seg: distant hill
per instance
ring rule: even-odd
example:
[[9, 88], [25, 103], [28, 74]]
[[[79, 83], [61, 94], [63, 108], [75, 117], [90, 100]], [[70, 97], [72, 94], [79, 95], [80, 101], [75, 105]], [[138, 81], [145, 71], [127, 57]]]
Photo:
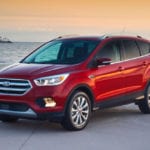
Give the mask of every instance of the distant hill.
[[8, 39], [8, 38], [0, 36], [0, 43], [11, 43], [13, 42]]

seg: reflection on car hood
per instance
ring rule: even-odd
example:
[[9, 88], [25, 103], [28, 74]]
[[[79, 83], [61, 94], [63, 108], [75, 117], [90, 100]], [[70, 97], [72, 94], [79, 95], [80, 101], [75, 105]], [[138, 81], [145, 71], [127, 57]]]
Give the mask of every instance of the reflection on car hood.
[[0, 76], [5, 76], [5, 75], [7, 76], [11, 75], [11, 76], [15, 75], [13, 76], [24, 76], [22, 75], [29, 76], [35, 76], [35, 75], [37, 76], [41, 74], [44, 74], [49, 72], [49, 75], [54, 74], [60, 73], [62, 72], [61, 70], [65, 71], [66, 70], [70, 71], [71, 66], [67, 65], [57, 65], [53, 64], [55, 65], [47, 64], [29, 64], [19, 63], [17, 64], [16, 64], [9, 66], [5, 68], [0, 71]]

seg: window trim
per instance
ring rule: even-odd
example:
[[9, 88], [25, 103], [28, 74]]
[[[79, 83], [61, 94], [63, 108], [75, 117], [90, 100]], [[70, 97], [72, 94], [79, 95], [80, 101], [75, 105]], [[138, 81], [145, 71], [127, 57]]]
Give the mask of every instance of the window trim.
[[134, 58], [123, 60], [118, 62], [110, 63], [113, 64], [124, 62], [131, 61], [145, 57], [146, 57], [150, 56], [150, 52], [149, 54], [144, 55]]

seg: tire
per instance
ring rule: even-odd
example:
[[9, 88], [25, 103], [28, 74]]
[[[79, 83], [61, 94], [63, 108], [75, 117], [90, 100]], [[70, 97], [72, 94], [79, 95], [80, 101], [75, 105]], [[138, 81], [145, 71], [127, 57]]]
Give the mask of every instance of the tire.
[[81, 130], [86, 127], [86, 126], [88, 123], [91, 113], [91, 103], [88, 95], [85, 93], [81, 91], [76, 91], [71, 97], [69, 101], [69, 103], [66, 109], [65, 117], [64, 118], [62, 122], [61, 123], [64, 128], [68, 130], [76, 131]]
[[145, 92], [144, 99], [139, 102], [138, 105], [141, 112], [145, 114], [149, 114], [150, 112], [150, 84], [149, 84], [146, 89]]
[[12, 122], [17, 122], [18, 118], [5, 115], [0, 115], [0, 121], [5, 122], [9, 122], [14, 123]]

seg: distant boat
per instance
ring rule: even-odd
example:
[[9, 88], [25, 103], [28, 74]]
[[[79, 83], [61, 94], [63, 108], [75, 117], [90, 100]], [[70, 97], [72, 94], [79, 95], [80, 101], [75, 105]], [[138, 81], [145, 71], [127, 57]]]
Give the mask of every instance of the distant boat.
[[13, 42], [8, 39], [9, 38], [4, 38], [0, 36], [0, 43], [11, 43]]

